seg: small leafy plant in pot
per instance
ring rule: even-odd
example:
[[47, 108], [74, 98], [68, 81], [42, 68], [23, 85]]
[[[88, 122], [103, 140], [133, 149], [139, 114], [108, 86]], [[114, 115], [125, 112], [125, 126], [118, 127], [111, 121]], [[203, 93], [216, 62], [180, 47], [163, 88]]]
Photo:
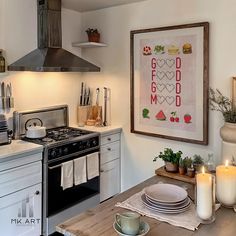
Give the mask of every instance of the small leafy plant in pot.
[[199, 172], [204, 164], [204, 162], [203, 158], [199, 155], [195, 154], [193, 157], [193, 166], [196, 172]]
[[179, 151], [175, 153], [171, 148], [166, 148], [165, 147], [164, 152], [159, 152], [161, 153], [152, 160], [154, 161], [158, 160], [156, 159], [158, 158], [162, 159], [165, 163], [165, 168], [167, 172], [178, 172], [179, 159], [181, 158], [182, 153], [183, 152]]
[[88, 28], [86, 31], [86, 32], [88, 36], [88, 41], [91, 42], [100, 42], [100, 34], [97, 29]]
[[191, 158], [190, 157], [186, 157], [186, 160], [184, 161], [186, 161], [187, 175], [188, 176], [192, 178], [195, 176], [195, 170], [193, 166], [193, 162]]

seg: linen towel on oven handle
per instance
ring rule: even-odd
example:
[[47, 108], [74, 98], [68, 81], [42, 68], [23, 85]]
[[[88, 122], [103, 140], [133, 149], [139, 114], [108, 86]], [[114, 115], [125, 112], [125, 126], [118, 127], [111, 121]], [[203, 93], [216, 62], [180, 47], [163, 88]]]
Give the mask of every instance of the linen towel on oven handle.
[[64, 190], [73, 186], [73, 174], [74, 170], [73, 169], [73, 160], [70, 161], [66, 162], [65, 162], [61, 164], [61, 186], [63, 189]]
[[77, 185], [87, 182], [87, 169], [86, 160], [86, 156], [84, 156], [74, 159], [74, 185]]
[[88, 180], [89, 180], [98, 176], [99, 176], [99, 152], [97, 152], [87, 155], [87, 176]]

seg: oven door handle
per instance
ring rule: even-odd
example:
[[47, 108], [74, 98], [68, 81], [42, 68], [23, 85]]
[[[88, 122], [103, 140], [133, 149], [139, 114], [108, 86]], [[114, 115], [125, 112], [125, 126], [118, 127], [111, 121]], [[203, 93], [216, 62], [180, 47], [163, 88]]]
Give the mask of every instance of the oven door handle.
[[49, 169], [52, 170], [56, 168], [58, 168], [62, 166], [62, 164], [57, 164], [59, 165], [56, 165], [52, 167], [50, 167], [48, 166]]

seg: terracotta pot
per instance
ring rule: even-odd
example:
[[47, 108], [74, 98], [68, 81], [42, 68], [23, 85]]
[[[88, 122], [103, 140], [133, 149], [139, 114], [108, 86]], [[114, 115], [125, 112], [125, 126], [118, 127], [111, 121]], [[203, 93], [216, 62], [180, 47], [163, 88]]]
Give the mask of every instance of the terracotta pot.
[[88, 41], [91, 42], [100, 42], [100, 34], [98, 33], [90, 33], [92, 34], [88, 34]]
[[236, 143], [236, 123], [233, 123], [225, 122], [224, 127], [223, 125], [220, 129], [220, 135], [223, 141], [231, 143]]
[[187, 168], [187, 176], [191, 177], [192, 179], [195, 175], [195, 170], [192, 168]]
[[185, 175], [186, 172], [186, 168], [184, 167], [179, 167], [179, 174], [181, 175]]
[[178, 172], [178, 164], [176, 164], [169, 162], [165, 162], [165, 168], [167, 172]]

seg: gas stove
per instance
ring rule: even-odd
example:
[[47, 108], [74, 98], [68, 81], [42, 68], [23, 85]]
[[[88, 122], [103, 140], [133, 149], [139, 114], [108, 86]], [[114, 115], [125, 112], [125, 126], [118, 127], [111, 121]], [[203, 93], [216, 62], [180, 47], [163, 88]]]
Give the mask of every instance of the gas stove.
[[55, 145], [56, 144], [62, 144], [69, 141], [73, 141], [88, 137], [93, 136], [94, 132], [92, 132], [76, 128], [70, 127], [64, 126], [66, 127], [61, 127], [49, 129], [46, 130], [46, 136], [42, 138], [27, 138], [26, 136], [22, 136], [21, 139], [25, 141], [31, 142], [42, 145], [46, 146], [50, 146], [51, 144]]
[[[93, 206], [99, 205], [100, 197], [100, 175], [88, 180], [84, 184], [74, 185], [64, 191], [61, 186], [62, 166], [69, 162], [82, 158], [94, 155], [98, 157], [98, 163], [100, 163], [100, 136], [98, 132], [87, 131], [77, 128], [70, 127], [68, 124], [68, 105], [62, 105], [60, 106], [52, 107], [35, 110], [15, 112], [13, 114], [13, 131], [15, 139], [21, 139], [28, 142], [32, 142], [43, 146], [43, 160], [42, 164], [43, 170], [43, 198], [42, 235], [48, 236], [52, 234], [55, 230], [56, 225]], [[26, 131], [30, 124], [46, 127], [46, 136], [42, 138], [37, 138], [35, 139], [26, 137]]]

